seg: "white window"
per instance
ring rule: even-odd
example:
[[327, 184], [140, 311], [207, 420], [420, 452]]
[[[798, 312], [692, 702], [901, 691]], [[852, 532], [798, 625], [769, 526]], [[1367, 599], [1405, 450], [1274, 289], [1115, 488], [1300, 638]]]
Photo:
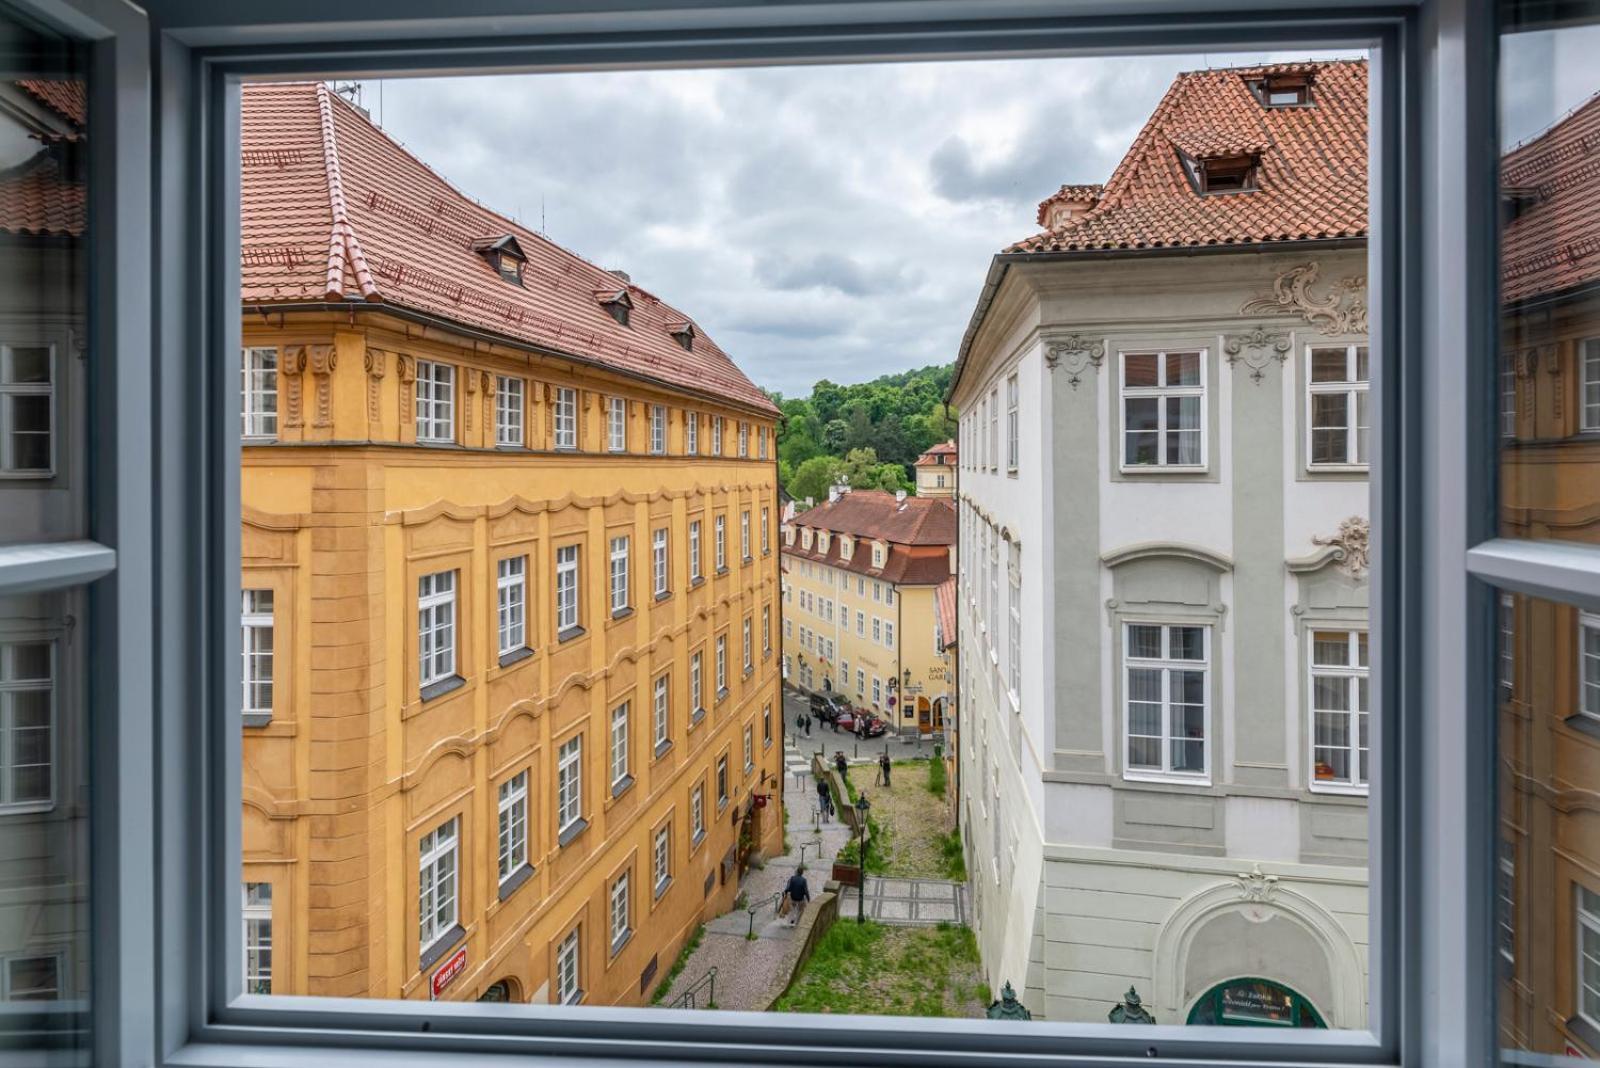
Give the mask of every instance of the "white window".
[[579, 545], [569, 545], [556, 549], [556, 625], [559, 633], [575, 629], [580, 625], [579, 606]]
[[624, 702], [613, 710], [611, 718], [610, 739], [610, 749], [611, 781], [614, 792], [629, 777], [629, 733], [630, 706], [628, 702]]
[[47, 807], [53, 798], [53, 645], [49, 642], [13, 642], [0, 646], [0, 774], [0, 809]]
[[658, 598], [666, 595], [668, 591], [668, 528], [659, 528], [652, 533], [652, 556], [653, 592]]
[[874, 705], [880, 705], [882, 700], [881, 687], [881, 678], [875, 675], [872, 679], [872, 701]]
[[1580, 612], [1579, 639], [1579, 711], [1586, 716], [1600, 718], [1600, 615]]
[[704, 786], [698, 784], [692, 789], [690, 808], [692, 841], [698, 843], [705, 835], [705, 825]]
[[700, 711], [704, 710], [703, 691], [703, 667], [702, 652], [696, 651], [690, 657], [690, 698], [692, 711]]
[[763, 427], [757, 427], [758, 458], [764, 460], [768, 458], [768, 441], [767, 428]]
[[764, 606], [762, 618], [762, 647], [764, 653], [768, 653], [772, 650], [771, 639], [771, 611], [770, 606]]
[[742, 421], [738, 423], [738, 456], [741, 458], [748, 458], [749, 454], [749, 427], [748, 423]]
[[747, 616], [743, 622], [743, 667], [745, 672], [749, 673], [753, 667], [752, 621]]
[[895, 591], [893, 585], [884, 585], [884, 603], [887, 605], [894, 605]]
[[994, 387], [991, 391], [988, 403], [989, 423], [989, 454], [991, 471], [998, 469], [1000, 457], [1000, 435], [999, 426], [1000, 400], [998, 387]]
[[[1014, 374], [1007, 379], [1006, 386], [1006, 464], [1008, 471], [1015, 472], [1019, 465], [1019, 376]], [[943, 476], [940, 474], [938, 485], [943, 486]]]
[[712, 417], [712, 431], [711, 454], [720, 457], [723, 453], [723, 418], [719, 415]]
[[1582, 341], [1580, 366], [1582, 381], [1582, 430], [1600, 430], [1600, 338], [1590, 338]]
[[726, 635], [720, 635], [716, 637], [715, 675], [717, 694], [719, 698], [723, 695], [727, 687], [727, 681], [726, 668], [727, 664], [726, 649]]
[[1575, 884], [1577, 920], [1576, 972], [1578, 980], [1578, 1015], [1591, 1026], [1600, 1027], [1600, 896], [1583, 886]]
[[1311, 692], [1314, 784], [1321, 786], [1345, 786], [1364, 787], [1368, 781], [1368, 639], [1365, 631], [1319, 630], [1312, 633]]
[[579, 938], [581, 928], [575, 927], [560, 943], [557, 952], [557, 1004], [575, 1004], [581, 997], [579, 966]]
[[1501, 361], [1499, 391], [1500, 403], [1499, 408], [1501, 436], [1507, 438], [1516, 437], [1517, 401], [1515, 358], [1506, 355]]
[[671, 836], [670, 824], [658, 829], [654, 837], [653, 854], [653, 881], [657, 898], [666, 889], [671, 877], [671, 852], [670, 848]]
[[849, 660], [841, 658], [839, 662], [839, 675], [841, 688], [847, 688], [849, 683], [850, 673]]
[[717, 515], [714, 520], [714, 561], [716, 570], [720, 572], [726, 569], [726, 546], [725, 515]]
[[498, 879], [503, 884], [529, 863], [528, 825], [528, 773], [525, 769], [498, 787]]
[[498, 562], [497, 595], [499, 654], [504, 656], [526, 647], [526, 557], [518, 556], [503, 559]]
[[[274, 438], [278, 429], [278, 349], [271, 347], [247, 347], [242, 350], [242, 435], [247, 438]], [[43, 396], [49, 397], [50, 370], [50, 349], [7, 349], [8, 362], [14, 369], [17, 364], [16, 353], [43, 353], [42, 381], [46, 388]], [[31, 373], [37, 387], [40, 371], [38, 354], [31, 359], [35, 365]], [[9, 393], [14, 388], [9, 381], [3, 388]], [[10, 409], [12, 402], [8, 396], [6, 408]], [[25, 357], [24, 364], [31, 360]]]
[[859, 698], [865, 694], [865, 675], [864, 670], [858, 668], [856, 672], [856, 692]]
[[656, 679], [654, 684], [653, 711], [654, 743], [659, 750], [670, 738], [670, 676], [664, 674]]
[[698, 440], [699, 417], [697, 412], [691, 411], [685, 411], [685, 427], [686, 437], [685, 450], [687, 455], [697, 455], [699, 451]]
[[496, 377], [496, 395], [495, 399], [496, 421], [496, 444], [500, 446], [522, 446], [524, 442], [525, 408], [525, 396], [524, 381], [520, 378], [500, 375]]
[[1009, 585], [1008, 648], [1007, 681], [1013, 703], [1018, 703], [1020, 695], [1020, 649], [1021, 627], [1020, 596], [1021, 587], [1020, 564], [1020, 547], [1014, 543], [1010, 544], [1008, 573]]
[[654, 405], [651, 409], [651, 452], [659, 455], [666, 453], [667, 423], [667, 408], [662, 405]]
[[458, 903], [458, 823], [453, 818], [421, 838], [419, 845], [419, 945], [424, 951], [451, 931], [457, 925], [459, 912]]
[[627, 610], [629, 602], [629, 539], [626, 535], [610, 539], [610, 600], [611, 610], [614, 614]]
[[274, 648], [274, 614], [273, 591], [265, 589], [242, 590], [241, 622], [242, 678], [243, 691], [242, 710], [247, 717], [271, 717], [273, 710]]
[[754, 767], [753, 755], [754, 751], [753, 738], [753, 726], [748, 725], [743, 728], [743, 746], [744, 770], [747, 775]]
[[741, 559], [747, 561], [751, 559], [751, 545], [750, 538], [751, 532], [750, 513], [747, 509], [741, 512], [741, 528], [740, 532], [741, 542]]
[[763, 747], [770, 746], [773, 739], [772, 726], [772, 706], [770, 704], [763, 706]]
[[1121, 397], [1124, 443], [1121, 466], [1164, 468], [1201, 467], [1206, 463], [1204, 432], [1205, 420], [1204, 351], [1121, 353]]
[[725, 807], [729, 799], [728, 768], [728, 759], [726, 754], [718, 757], [716, 768], [717, 804], [719, 812]]
[[425, 686], [452, 677], [456, 672], [455, 622], [456, 616], [456, 571], [449, 571], [420, 576], [418, 600], [419, 669], [420, 686]]
[[886, 647], [893, 648], [895, 644], [895, 627], [893, 621], [885, 620], [884, 625], [884, 637], [883, 642]]
[[582, 737], [580, 733], [562, 744], [558, 754], [557, 797], [558, 832], [564, 832], [577, 824], [582, 817], [582, 769], [581, 765]]
[[626, 402], [622, 397], [608, 397], [607, 411], [608, 447], [611, 452], [626, 452]]
[[272, 994], [272, 887], [270, 883], [247, 882], [242, 885], [242, 917], [244, 960], [244, 992], [248, 994]]
[[694, 520], [689, 523], [688, 549], [690, 578], [691, 582], [698, 581], [702, 576], [701, 558], [702, 524], [700, 520]]
[[856, 631], [858, 636], [865, 636], [865, 623], [866, 617], [864, 611], [857, 610], [856, 615]]
[[1507, 965], [1513, 964], [1515, 959], [1516, 887], [1516, 845], [1513, 841], [1501, 840], [1497, 876], [1497, 941], [1500, 954]]
[[1498, 606], [1498, 680], [1502, 693], [1501, 700], [1508, 700], [1513, 696], [1515, 688], [1515, 603], [1512, 594], [1501, 594]]
[[1309, 463], [1314, 466], [1347, 466], [1368, 464], [1369, 455], [1369, 361], [1367, 345], [1308, 346], [1308, 401]]
[[576, 390], [569, 387], [559, 387], [556, 391], [553, 420], [555, 449], [577, 449], [577, 403]]
[[1207, 733], [1208, 627], [1189, 625], [1126, 624], [1124, 632], [1125, 688], [1125, 728], [1127, 739], [1127, 770], [1132, 773], [1203, 777], [1208, 773]]
[[616, 954], [631, 936], [630, 911], [629, 872], [623, 871], [613, 883], [610, 892], [610, 919], [611, 951]]
[[770, 521], [769, 508], [764, 506], [760, 512], [760, 541], [762, 554], [767, 555], [770, 551]]
[[448, 443], [454, 441], [454, 399], [455, 369], [452, 365], [419, 359], [416, 366], [416, 441], [428, 443]]

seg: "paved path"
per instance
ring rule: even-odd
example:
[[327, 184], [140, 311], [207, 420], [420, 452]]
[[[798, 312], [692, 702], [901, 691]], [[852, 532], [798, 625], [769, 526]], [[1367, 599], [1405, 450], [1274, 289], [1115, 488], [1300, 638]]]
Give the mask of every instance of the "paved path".
[[806, 735], [796, 727], [796, 717], [809, 711], [809, 697], [796, 691], [787, 689], [784, 693], [785, 733], [790, 736], [801, 756], [808, 760], [812, 753], [822, 752], [825, 757], [842, 748], [852, 761], [873, 762], [886, 749], [894, 760], [926, 759], [932, 756], [934, 741], [929, 737], [917, 735], [886, 735], [878, 739], [861, 740], [845, 731], [835, 732], [832, 727], [814, 719], [810, 735]]
[[[866, 881], [865, 912], [867, 916], [885, 924], [913, 926], [932, 926], [942, 922], [963, 925], [967, 923], [966, 885], [947, 880], [869, 876]], [[841, 913], [853, 915], [856, 907], [855, 894], [847, 892], [846, 901], [842, 903]]]

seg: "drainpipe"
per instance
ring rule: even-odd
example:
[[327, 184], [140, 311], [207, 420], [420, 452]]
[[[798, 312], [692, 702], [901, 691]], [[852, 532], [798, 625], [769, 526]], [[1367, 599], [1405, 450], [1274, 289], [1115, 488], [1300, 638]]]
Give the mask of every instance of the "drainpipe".
[[[952, 473], [958, 521], [957, 534], [957, 579], [958, 628], [954, 672], [954, 707], [958, 734], [963, 715], [961, 695], [961, 659], [965, 643], [959, 639], [960, 596], [960, 562], [964, 559], [965, 547], [961, 542], [962, 525], [958, 519], [961, 506], [959, 450], [958, 444], [958, 462]], [[954, 758], [955, 807], [954, 826], [959, 838], [961, 827], [961, 775], [962, 765], [959, 745], [955, 745]], [[946, 421], [950, 418], [948, 399], [942, 405]], [[945, 734], [947, 745], [951, 737], [948, 729]], [[960, 440], [959, 425], [956, 441]], [[951, 710], [947, 708], [947, 722]]]

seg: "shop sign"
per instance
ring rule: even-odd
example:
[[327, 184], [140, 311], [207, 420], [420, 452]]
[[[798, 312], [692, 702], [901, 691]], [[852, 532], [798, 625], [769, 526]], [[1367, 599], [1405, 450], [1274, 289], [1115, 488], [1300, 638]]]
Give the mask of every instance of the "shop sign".
[[467, 947], [464, 945], [457, 950], [433, 973], [430, 983], [430, 992], [432, 1000], [437, 1000], [450, 983], [465, 971], [467, 960]]

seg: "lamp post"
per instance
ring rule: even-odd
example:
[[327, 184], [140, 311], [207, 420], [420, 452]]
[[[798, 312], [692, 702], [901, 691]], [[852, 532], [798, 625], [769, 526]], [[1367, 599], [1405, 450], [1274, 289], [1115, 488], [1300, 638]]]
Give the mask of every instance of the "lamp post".
[[858, 924], [864, 924], [864, 897], [867, 866], [867, 816], [871, 805], [864, 791], [859, 796], [855, 804], [857, 815], [857, 829], [859, 838], [858, 859], [859, 866], [858, 877]]

